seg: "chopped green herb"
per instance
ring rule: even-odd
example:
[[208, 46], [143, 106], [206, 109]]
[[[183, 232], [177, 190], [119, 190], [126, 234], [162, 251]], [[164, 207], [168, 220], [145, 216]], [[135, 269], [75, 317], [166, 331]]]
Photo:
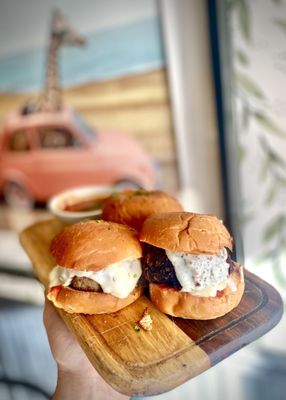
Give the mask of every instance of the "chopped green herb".
[[135, 324], [134, 329], [136, 332], [139, 332], [141, 328], [140, 327], [138, 324]]
[[137, 273], [133, 274], [133, 278], [137, 278], [137, 274], [135, 274]]
[[117, 192], [113, 192], [110, 194], [110, 198], [115, 198], [119, 196], [119, 193]]
[[147, 192], [149, 191], [147, 191], [143, 189], [139, 189], [132, 194], [135, 196], [141, 196], [150, 194]]

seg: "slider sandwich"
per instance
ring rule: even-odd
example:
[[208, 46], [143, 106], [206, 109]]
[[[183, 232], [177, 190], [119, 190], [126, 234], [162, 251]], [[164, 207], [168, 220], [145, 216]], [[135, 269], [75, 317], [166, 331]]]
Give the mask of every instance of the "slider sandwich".
[[173, 316], [191, 319], [203, 320], [212, 319], [225, 315], [239, 304], [244, 291], [243, 267], [231, 260], [229, 253], [232, 249], [232, 238], [222, 222], [216, 216], [183, 212], [174, 212], [172, 213], [162, 213], [153, 215], [144, 222], [140, 235], [140, 239], [144, 244], [144, 255], [142, 261], [143, 272], [149, 283], [150, 296], [153, 303], [160, 311]]
[[142, 189], [138, 190], [127, 190], [120, 193], [116, 193], [108, 198], [104, 203], [103, 212], [103, 219], [106, 220], [124, 224], [130, 226], [138, 231], [140, 230], [142, 225], [146, 218], [155, 213], [162, 212], [168, 212], [183, 211], [182, 207], [176, 199], [163, 191], [149, 191]]
[[91, 220], [72, 225], [67, 227], [52, 240], [51, 247], [51, 253], [55, 260], [56, 265], [50, 273], [50, 286], [47, 298], [53, 302], [56, 307], [61, 308], [70, 313], [101, 314], [115, 312], [127, 306], [140, 297], [144, 289], [141, 264], [142, 251], [140, 243], [136, 236], [135, 230], [126, 226], [115, 223], [97, 220]]

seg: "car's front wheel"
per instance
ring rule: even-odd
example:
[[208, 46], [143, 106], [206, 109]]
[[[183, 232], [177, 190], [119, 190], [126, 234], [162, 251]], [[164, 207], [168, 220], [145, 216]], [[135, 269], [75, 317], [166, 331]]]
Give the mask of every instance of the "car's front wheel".
[[122, 180], [115, 182], [114, 187], [115, 185], [116, 190], [133, 189], [138, 189], [142, 188], [142, 184], [141, 186], [138, 182], [132, 180], [126, 179], [124, 180]]
[[3, 192], [4, 198], [8, 206], [12, 208], [25, 209], [32, 209], [34, 205], [35, 201], [33, 197], [29, 191], [21, 184], [17, 182], [7, 182], [4, 186], [4, 190]]

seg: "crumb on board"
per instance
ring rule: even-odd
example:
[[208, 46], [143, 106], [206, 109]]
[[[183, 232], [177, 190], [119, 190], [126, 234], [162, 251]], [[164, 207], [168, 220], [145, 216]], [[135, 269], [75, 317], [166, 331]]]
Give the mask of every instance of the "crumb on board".
[[151, 331], [152, 329], [152, 325], [153, 321], [150, 314], [149, 313], [148, 307], [147, 306], [144, 310], [141, 318], [138, 322], [139, 327], [146, 331]]

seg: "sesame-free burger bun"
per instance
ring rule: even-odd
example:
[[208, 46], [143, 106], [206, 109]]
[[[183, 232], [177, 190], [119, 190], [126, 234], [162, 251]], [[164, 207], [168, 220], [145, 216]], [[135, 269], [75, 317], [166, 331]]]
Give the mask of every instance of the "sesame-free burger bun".
[[232, 244], [233, 240], [228, 231], [221, 221], [215, 215], [198, 214], [187, 212], [171, 212], [165, 213], [155, 214], [146, 219], [142, 227], [140, 234], [140, 241], [145, 242], [154, 246], [175, 252], [185, 252], [195, 254], [208, 254], [213, 255], [217, 254], [225, 247], [232, 250]]
[[[228, 286], [215, 297], [207, 297], [195, 296], [188, 292], [183, 292], [165, 285], [150, 283], [149, 290], [152, 303], [162, 312], [172, 316], [178, 316], [182, 318], [200, 320], [204, 320], [215, 319], [228, 313], [238, 305], [243, 295], [245, 283], [244, 284], [243, 270], [242, 266], [235, 264], [235, 268], [228, 278], [232, 280], [232, 285]], [[234, 284], [236, 287], [236, 291], [231, 290]]]
[[[99, 271], [114, 263], [141, 258], [142, 252], [140, 243], [136, 235], [136, 231], [129, 227], [115, 223], [97, 220], [94, 221], [90, 220], [68, 226], [54, 238], [51, 244], [51, 253], [54, 257], [56, 262], [59, 266], [80, 271]], [[132, 303], [142, 295], [145, 286], [138, 284], [130, 294], [126, 297], [120, 298], [100, 290], [95, 290], [94, 286], [88, 288], [84, 288], [84, 280], [87, 279], [79, 275], [77, 279], [82, 281], [80, 287], [68, 286], [59, 284], [50, 288], [47, 295], [48, 299], [52, 301], [55, 306], [71, 313], [100, 314], [116, 312]]]
[[103, 219], [106, 220], [128, 225], [139, 231], [146, 218], [155, 213], [177, 211], [183, 211], [182, 207], [176, 199], [168, 194], [162, 191], [129, 190], [111, 196], [105, 203], [103, 210]]
[[66, 312], [71, 313], [98, 314], [113, 313], [131, 304], [143, 294], [144, 288], [143, 286], [138, 286], [125, 298], [118, 298], [110, 294], [99, 292], [92, 292], [75, 290], [69, 287], [58, 286], [50, 288], [47, 297], [58, 308], [64, 309]]
[[140, 258], [142, 255], [142, 250], [140, 244], [136, 235], [136, 231], [129, 227], [115, 223], [99, 220], [89, 220], [68, 226], [54, 238], [51, 244], [51, 254], [55, 259], [57, 264], [63, 267], [87, 271], [98, 271], [113, 263]]

